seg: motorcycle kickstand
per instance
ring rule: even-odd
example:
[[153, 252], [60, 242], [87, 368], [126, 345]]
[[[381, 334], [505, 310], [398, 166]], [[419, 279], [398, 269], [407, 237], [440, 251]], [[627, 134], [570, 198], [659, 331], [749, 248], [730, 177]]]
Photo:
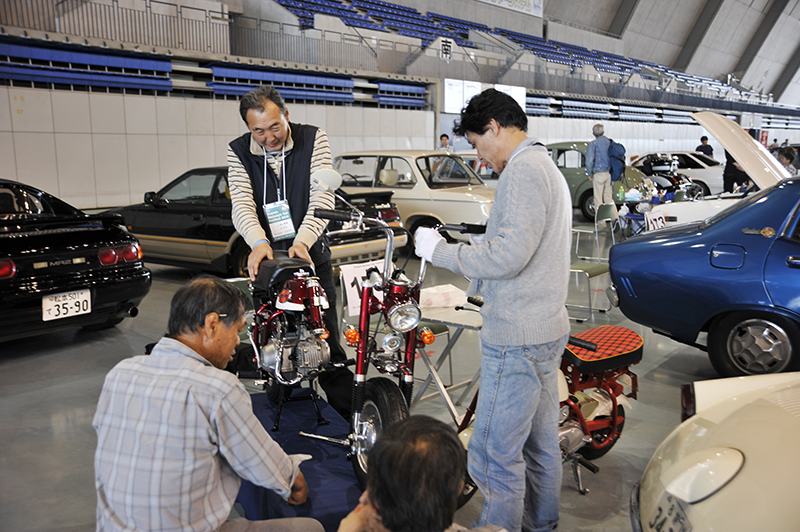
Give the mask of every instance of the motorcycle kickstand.
[[317, 415], [317, 421], [318, 425], [326, 425], [330, 424], [330, 420], [325, 419], [321, 413], [318, 403], [318, 395], [316, 391], [313, 386], [313, 381], [309, 381], [310, 387], [310, 397]]
[[582, 466], [589, 470], [591, 473], [595, 474], [599, 471], [599, 467], [587, 460], [577, 453], [573, 453], [569, 459], [571, 463], [574, 477], [578, 486], [578, 491], [583, 495], [589, 494], [589, 489], [583, 486], [581, 471], [579, 466]]

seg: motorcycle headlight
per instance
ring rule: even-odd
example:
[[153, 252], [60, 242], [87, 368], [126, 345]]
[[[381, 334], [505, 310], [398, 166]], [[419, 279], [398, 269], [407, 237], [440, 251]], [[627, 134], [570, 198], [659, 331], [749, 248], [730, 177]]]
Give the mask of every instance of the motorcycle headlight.
[[406, 302], [394, 306], [389, 311], [387, 315], [387, 320], [390, 327], [395, 331], [403, 333], [413, 330], [417, 327], [421, 320], [421, 311], [419, 307], [416, 303]]

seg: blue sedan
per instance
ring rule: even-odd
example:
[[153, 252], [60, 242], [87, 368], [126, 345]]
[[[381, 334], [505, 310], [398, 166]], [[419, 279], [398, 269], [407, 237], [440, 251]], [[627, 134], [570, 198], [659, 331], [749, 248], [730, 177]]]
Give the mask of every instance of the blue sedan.
[[[628, 318], [676, 340], [706, 350], [717, 373], [727, 376], [775, 373], [800, 369], [800, 213], [800, 178], [792, 178], [749, 196], [708, 220], [651, 232], [613, 246], [610, 254], [611, 298]], [[701, 331], [708, 331], [706, 347], [696, 343]]]

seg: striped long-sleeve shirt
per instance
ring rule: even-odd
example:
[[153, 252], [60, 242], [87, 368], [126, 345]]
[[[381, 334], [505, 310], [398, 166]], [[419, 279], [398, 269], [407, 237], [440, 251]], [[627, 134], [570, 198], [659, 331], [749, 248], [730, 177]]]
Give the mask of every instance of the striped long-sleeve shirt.
[[[237, 154], [229, 146], [227, 155], [228, 161], [228, 182], [231, 195], [233, 224], [248, 245], [252, 248], [261, 240], [268, 241], [266, 233], [259, 221], [257, 207], [250, 178]], [[309, 193], [309, 206], [294, 239], [294, 244], [301, 243], [310, 248], [318, 239], [327, 225], [327, 221], [312, 216], [315, 208], [333, 209], [335, 201], [331, 192], [317, 190], [311, 187]], [[330, 149], [326, 133], [321, 129], [317, 129], [312, 153], [310, 169], [311, 175], [317, 170], [332, 167]], [[290, 129], [284, 152], [266, 152], [266, 160], [279, 180], [283, 177], [281, 171], [284, 157], [290, 157], [294, 145]], [[264, 150], [251, 136], [250, 151], [257, 156], [264, 156]]]

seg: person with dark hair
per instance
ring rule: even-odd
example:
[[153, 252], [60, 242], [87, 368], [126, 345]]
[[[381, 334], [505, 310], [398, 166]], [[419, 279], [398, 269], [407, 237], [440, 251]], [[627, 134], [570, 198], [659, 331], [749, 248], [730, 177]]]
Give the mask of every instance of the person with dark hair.
[[558, 368], [571, 326], [565, 306], [569, 280], [571, 228], [573, 213], [568, 186], [543, 144], [527, 137], [527, 115], [512, 97], [491, 88], [472, 98], [453, 129], [455, 134], [464, 136], [477, 151], [478, 158], [500, 174], [483, 242], [448, 244], [437, 231], [423, 227], [415, 235], [415, 252], [438, 267], [443, 267], [476, 280], [485, 302], [480, 312], [483, 320], [480, 336], [482, 351], [480, 385], [474, 429], [469, 445], [469, 473], [486, 498], [479, 524], [499, 524], [511, 532], [555, 530], [558, 523], [562, 466], [558, 438]]
[[[345, 362], [346, 355], [341, 345], [330, 247], [326, 231], [327, 221], [314, 216], [315, 208], [334, 209], [334, 193], [312, 187], [310, 177], [316, 170], [332, 167], [330, 150], [326, 133], [315, 126], [289, 122], [288, 110], [279, 92], [273, 86], [261, 86], [243, 95], [238, 111], [250, 131], [228, 144], [228, 181], [231, 195], [233, 224], [252, 251], [248, 259], [248, 270], [251, 280], [255, 279], [262, 259], [273, 259], [273, 249], [287, 250], [290, 257], [298, 257], [314, 264], [316, 274], [328, 298], [329, 306], [324, 315], [324, 321], [329, 334], [330, 357], [332, 362]], [[319, 380], [330, 405], [349, 421], [353, 374], [347, 366], [321, 372]]]
[[708, 144], [708, 137], [704, 135], [700, 137], [701, 144], [696, 147], [695, 150], [696, 151], [703, 153], [708, 156], [713, 158], [713, 147]]
[[602, 204], [614, 204], [612, 188], [611, 171], [612, 167], [609, 152], [611, 145], [611, 140], [604, 136], [604, 128], [602, 124], [597, 124], [592, 128], [592, 132], [595, 139], [588, 144], [586, 151], [585, 161], [587, 174], [593, 185], [593, 196], [595, 208]]
[[449, 153], [453, 151], [454, 148], [450, 141], [449, 135], [443, 133], [440, 137], [440, 146], [436, 148], [439, 151], [444, 151]]
[[780, 148], [778, 152], [778, 157], [777, 157], [779, 161], [789, 173], [792, 176], [798, 176], [798, 171], [796, 167], [795, 167], [793, 163], [796, 157], [794, 148], [789, 147]]
[[211, 276], [200, 276], [180, 288], [172, 298], [167, 336], [158, 341], [150, 356], [137, 356], [120, 361], [106, 376], [93, 423], [98, 439], [95, 461], [97, 498], [97, 530], [221, 531], [322, 532], [322, 525], [314, 519], [300, 518], [251, 522], [244, 519], [227, 520], [243, 478], [277, 492], [291, 504], [304, 504], [309, 490], [299, 466], [309, 455], [287, 455], [269, 435], [254, 414], [248, 393], [236, 377], [223, 370], [231, 359], [245, 323], [245, 310], [251, 305], [248, 296], [231, 284]]
[[[369, 467], [367, 477], [367, 488], [355, 509], [340, 523], [339, 532], [376, 532], [384, 530], [391, 532], [453, 532], [467, 530], [453, 523], [459, 495], [462, 489], [465, 476], [466, 453], [453, 428], [438, 420], [427, 416], [417, 415], [393, 424], [380, 433], [369, 455]], [[471, 530], [486, 532], [504, 530], [496, 526], [485, 526]]]

